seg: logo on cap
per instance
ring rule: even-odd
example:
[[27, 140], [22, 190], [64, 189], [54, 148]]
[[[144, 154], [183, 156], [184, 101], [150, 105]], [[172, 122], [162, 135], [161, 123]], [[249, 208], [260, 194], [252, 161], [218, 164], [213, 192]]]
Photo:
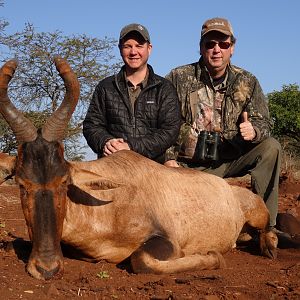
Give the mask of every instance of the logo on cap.
[[233, 32], [232, 27], [230, 23], [227, 19], [221, 18], [213, 18], [205, 21], [202, 27], [201, 33], [201, 37], [202, 37], [206, 34], [211, 31], [218, 31], [224, 34], [229, 36], [233, 36]]
[[150, 36], [148, 31], [145, 27], [140, 24], [132, 23], [134, 24], [125, 25], [127, 26], [123, 27], [120, 33], [119, 41], [120, 41], [129, 33], [133, 31], [135, 31], [139, 33], [146, 41], [150, 42]]

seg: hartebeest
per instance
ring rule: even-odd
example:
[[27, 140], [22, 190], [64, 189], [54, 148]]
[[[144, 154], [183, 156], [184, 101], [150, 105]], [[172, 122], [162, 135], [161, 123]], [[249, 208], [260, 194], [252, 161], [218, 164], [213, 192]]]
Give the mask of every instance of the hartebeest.
[[76, 77], [66, 61], [58, 57], [55, 61], [58, 70], [65, 83], [66, 95], [60, 107], [47, 121], [40, 131], [14, 107], [7, 95], [7, 86], [17, 66], [15, 61], [8, 61], [0, 71], [0, 111], [12, 129], [19, 143], [18, 155], [15, 161], [15, 176], [20, 188], [22, 205], [30, 237], [33, 245], [27, 268], [28, 272], [36, 278], [48, 279], [63, 271], [63, 259], [60, 246], [61, 241], [80, 251], [82, 259], [97, 261], [104, 259], [110, 262], [118, 263], [130, 256], [133, 272], [170, 273], [195, 269], [211, 269], [220, 267], [225, 264], [222, 255], [233, 247], [244, 225], [251, 226], [260, 231], [260, 246], [263, 256], [275, 257], [277, 236], [267, 230], [269, 216], [268, 211], [262, 199], [245, 188], [231, 186], [224, 180], [215, 176], [193, 170], [181, 168], [168, 168], [131, 151], [124, 150], [98, 160], [86, 162], [69, 162], [64, 159], [62, 141], [64, 137], [64, 131], [79, 98], [79, 85]]

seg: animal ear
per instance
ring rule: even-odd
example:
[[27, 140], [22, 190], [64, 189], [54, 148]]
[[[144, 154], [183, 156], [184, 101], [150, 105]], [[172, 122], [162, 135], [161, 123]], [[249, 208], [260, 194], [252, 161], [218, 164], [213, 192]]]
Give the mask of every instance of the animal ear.
[[80, 203], [84, 202], [84, 204], [89, 205], [102, 205], [108, 202], [112, 202], [115, 198], [115, 191], [123, 187], [123, 184], [111, 181], [113, 180], [106, 179], [99, 175], [92, 172], [77, 168], [73, 166], [70, 169], [71, 184], [69, 186], [68, 191], [68, 195], [70, 199], [76, 202], [80, 201]]
[[72, 202], [88, 206], [99, 206], [108, 204], [113, 201], [102, 200], [97, 196], [99, 195], [95, 195], [96, 197], [87, 189], [85, 190], [80, 187], [77, 186], [69, 183], [68, 188], [67, 195]]
[[13, 176], [15, 172], [16, 162], [16, 158], [15, 156], [11, 156], [5, 153], [0, 153], [0, 184], [1, 184]]
[[100, 190], [105, 190], [117, 188], [123, 185], [122, 183], [113, 182], [112, 180], [104, 178], [104, 177], [97, 174], [93, 172], [89, 171], [76, 167], [72, 165], [70, 169], [70, 172], [71, 182], [75, 185], [88, 188], [95, 191]]

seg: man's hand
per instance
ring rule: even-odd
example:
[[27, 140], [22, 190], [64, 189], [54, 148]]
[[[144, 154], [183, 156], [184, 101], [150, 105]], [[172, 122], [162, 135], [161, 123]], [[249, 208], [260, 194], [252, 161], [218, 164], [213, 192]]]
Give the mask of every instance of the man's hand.
[[250, 121], [248, 121], [248, 119], [247, 112], [243, 112], [242, 115], [242, 124], [241, 122], [239, 126], [240, 128], [240, 132], [243, 139], [247, 141], [251, 141], [256, 137], [256, 133]]
[[176, 161], [177, 160], [169, 160], [165, 162], [164, 165], [168, 167], [180, 167]]
[[106, 156], [110, 155], [115, 152], [122, 150], [130, 150], [128, 143], [124, 142], [125, 141], [121, 138], [115, 138], [107, 141], [103, 149], [103, 155]]

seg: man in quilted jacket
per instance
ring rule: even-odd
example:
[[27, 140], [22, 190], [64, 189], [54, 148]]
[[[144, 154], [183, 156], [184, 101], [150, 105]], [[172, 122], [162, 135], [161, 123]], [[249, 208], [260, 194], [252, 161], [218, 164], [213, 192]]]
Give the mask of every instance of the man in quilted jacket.
[[176, 146], [168, 150], [169, 159], [164, 165], [175, 166], [181, 165], [211, 173], [224, 178], [242, 176], [249, 173], [252, 180], [252, 189], [264, 199], [270, 213], [270, 227], [275, 226], [278, 207], [278, 190], [281, 154], [281, 147], [277, 140], [270, 136], [271, 124], [267, 102], [260, 85], [255, 76], [244, 70], [229, 63], [233, 54], [236, 42], [230, 22], [223, 18], [214, 18], [206, 21], [202, 26], [200, 42], [200, 60], [194, 63], [179, 67], [172, 70], [167, 77], [176, 87], [181, 105], [183, 123]]
[[170, 81], [155, 74], [152, 68], [147, 62], [152, 49], [148, 30], [142, 24], [129, 24], [120, 31], [119, 48], [124, 64], [118, 74], [104, 79], [96, 86], [86, 117], [83, 123], [83, 134], [92, 150], [100, 157], [110, 155], [119, 150], [132, 150], [163, 164], [168, 158], [165, 153], [170, 146], [175, 143], [179, 132], [181, 122], [179, 101], [176, 90]]

